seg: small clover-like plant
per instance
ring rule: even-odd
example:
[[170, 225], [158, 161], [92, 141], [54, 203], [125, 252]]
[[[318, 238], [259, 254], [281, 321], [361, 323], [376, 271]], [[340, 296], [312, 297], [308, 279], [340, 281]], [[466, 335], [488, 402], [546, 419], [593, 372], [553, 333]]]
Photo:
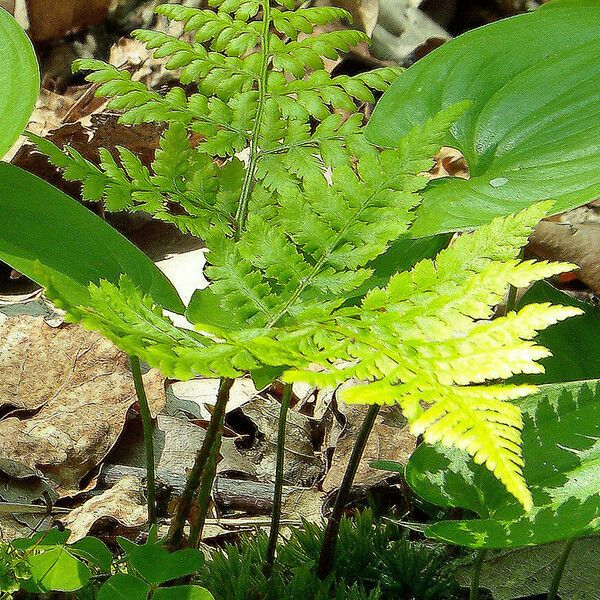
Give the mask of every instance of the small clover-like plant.
[[[197, 292], [186, 313], [196, 331], [176, 328], [158, 305], [126, 277], [117, 285], [107, 282], [91, 286], [89, 303], [73, 306], [49, 273], [45, 280], [49, 296], [68, 310], [69, 318], [103, 333], [122, 348], [173, 377], [184, 379], [199, 375], [224, 377], [220, 405], [226, 402], [231, 379], [252, 372], [329, 386], [357, 380], [362, 384], [343, 390], [342, 398], [351, 402], [401, 405], [415, 433], [423, 433], [426, 440], [464, 448], [497, 477], [525, 508], [531, 507], [531, 496], [523, 478], [520, 444], [521, 414], [512, 401], [533, 391], [533, 386], [493, 383], [519, 373], [536, 373], [547, 352], [533, 341], [537, 332], [577, 312], [576, 308], [535, 304], [492, 321], [494, 309], [510, 286], [520, 287], [573, 268], [567, 264], [518, 260], [522, 246], [551, 205], [543, 202], [461, 237], [433, 260], [425, 260], [367, 293], [359, 304], [348, 303], [373, 275], [369, 264], [409, 229], [428, 179], [419, 174], [429, 167], [450, 126], [466, 108], [465, 103], [448, 107], [397, 141], [396, 148], [381, 149], [366, 142], [355, 102], [374, 100], [371, 89], [384, 90], [398, 73], [389, 68], [355, 76], [330, 76], [323, 68], [323, 57], [332, 58], [366, 37], [350, 30], [300, 37], [318, 25], [348, 16], [341, 9], [271, 5], [270, 1], [213, 1], [214, 11], [167, 4], [157, 7], [160, 14], [182, 23], [192, 42], [155, 32], [133, 33], [180, 75], [181, 83], [197, 85], [193, 94], [175, 86], [164, 96], [131, 79], [129, 73], [97, 61], [81, 60], [77, 67], [91, 71], [87, 79], [99, 84], [98, 94], [112, 98], [109, 107], [122, 111], [122, 123], [158, 122], [167, 126], [150, 169], [128, 150], [120, 147], [117, 157], [102, 149], [99, 168], [68, 147], [64, 153], [43, 139], [35, 142], [70, 179], [82, 181], [84, 198], [104, 201], [108, 210], [145, 211], [207, 241], [209, 288]], [[338, 113], [340, 108], [354, 113], [346, 120]], [[210, 453], [205, 452], [203, 468], [210, 462]]]
[[150, 539], [144, 544], [138, 545], [124, 538], [118, 538], [118, 542], [124, 552], [124, 568], [115, 573], [103, 584], [98, 593], [98, 600], [112, 600], [116, 598], [152, 598], [156, 600], [177, 600], [184, 598], [191, 600], [213, 600], [212, 594], [204, 588], [195, 584], [179, 585], [163, 585], [174, 581], [194, 575], [200, 570], [204, 562], [204, 555], [199, 551], [191, 548], [169, 553], [161, 542], [156, 540], [155, 532], [151, 532]]
[[28, 538], [20, 538], [0, 547], [0, 599], [11, 598], [11, 594], [21, 590], [36, 594], [45, 594], [52, 591], [71, 592], [81, 590], [90, 584], [92, 576], [109, 573], [112, 562], [112, 555], [104, 543], [97, 538], [85, 537], [73, 543], [68, 543], [70, 531], [51, 530], [40, 532]]

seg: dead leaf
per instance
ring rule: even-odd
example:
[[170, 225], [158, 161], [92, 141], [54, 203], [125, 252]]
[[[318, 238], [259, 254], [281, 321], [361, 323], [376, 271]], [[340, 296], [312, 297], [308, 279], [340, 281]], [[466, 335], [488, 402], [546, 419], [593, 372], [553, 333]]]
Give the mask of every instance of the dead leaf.
[[322, 509], [326, 494], [313, 488], [308, 488], [304, 489], [298, 488], [286, 495], [283, 501], [282, 508], [282, 518], [289, 520], [303, 520], [317, 524], [322, 524], [323, 520]]
[[50, 484], [42, 479], [35, 477], [24, 479], [13, 479], [0, 472], [0, 500], [5, 503], [32, 505], [40, 505], [40, 512], [36, 514], [8, 513], [1, 511], [0, 516], [0, 541], [12, 540], [16, 537], [27, 537], [41, 525], [50, 526], [53, 519], [51, 515], [45, 515], [48, 502], [52, 503], [57, 499], [57, 495]]
[[146, 523], [147, 517], [147, 510], [143, 497], [140, 481], [133, 476], [124, 477], [111, 488], [103, 493], [88, 500], [60, 520], [65, 527], [70, 530], [69, 543], [73, 543], [86, 536], [99, 521], [112, 520], [125, 527], [132, 528], [140, 527]]
[[423, 174], [433, 179], [437, 179], [445, 177], [457, 177], [463, 179], [470, 179], [470, 173], [468, 165], [462, 153], [457, 149], [449, 147], [442, 147], [438, 153], [434, 157], [435, 164], [428, 172]]
[[379, 16], [377, 24], [372, 33], [372, 50], [375, 57], [386, 60], [391, 60], [404, 66], [408, 66], [425, 54], [422, 47], [426, 47], [430, 51], [452, 37], [444, 27], [428, 14], [419, 8], [422, 0], [379, 0]]
[[379, 0], [334, 0], [330, 3], [338, 7], [343, 8], [349, 12], [353, 18], [352, 25], [358, 29], [360, 29], [370, 36], [376, 26], [379, 14]]
[[61, 38], [66, 34], [92, 24], [98, 23], [104, 19], [112, 0], [27, 0], [27, 17], [29, 22], [28, 31], [31, 38], [37, 42], [43, 42]]
[[[176, 414], [180, 412], [185, 412], [197, 418], [209, 420], [214, 406], [220, 381], [216, 379], [196, 379], [183, 382], [176, 382], [170, 385], [168, 391], [167, 409], [170, 414]], [[228, 413], [241, 407], [248, 403], [257, 395], [257, 391], [251, 379], [243, 378], [235, 381], [230, 392], [230, 396], [226, 409]]]
[[570, 220], [567, 215], [561, 216], [559, 221], [551, 220], [542, 221], [536, 228], [531, 238], [527, 249], [533, 256], [547, 260], [571, 262], [580, 267], [574, 274], [596, 294], [600, 295], [600, 234], [600, 223], [591, 219], [583, 222], [579, 219]]
[[[323, 468], [322, 460], [315, 452], [313, 447], [311, 421], [308, 417], [292, 409], [288, 413], [284, 465], [284, 480], [293, 484], [305, 487], [310, 487], [320, 478]], [[272, 397], [257, 396], [241, 408], [242, 413], [254, 423], [258, 430], [251, 448], [242, 452], [255, 463], [259, 479], [273, 480], [275, 473], [277, 445], [277, 425], [279, 417], [280, 403]]]
[[[128, 357], [107, 340], [78, 326], [49, 327], [42, 318], [22, 316], [4, 322], [0, 327], [0, 406], [14, 410], [0, 422], [0, 465], [5, 472], [16, 477], [42, 472], [53, 481], [62, 495], [77, 492], [82, 478], [105, 457], [121, 433], [127, 412], [136, 399]], [[165, 405], [164, 380], [157, 371], [153, 370], [144, 375], [144, 379], [153, 412], [159, 411]]]
[[[159, 415], [153, 433], [153, 439], [155, 451], [155, 462], [156, 468], [169, 472], [185, 475], [188, 469], [192, 467], [198, 450], [201, 446], [206, 433], [204, 429], [197, 426], [185, 419], [177, 418], [165, 415]], [[110, 463], [138, 467], [143, 467], [145, 463], [145, 453], [141, 425], [137, 422], [132, 423], [110, 456]], [[256, 471], [254, 465], [240, 453], [232, 439], [224, 438], [222, 442], [221, 454], [222, 458], [217, 469], [218, 473], [229, 472], [238, 472], [250, 476], [254, 476]]]
[[[370, 468], [369, 463], [375, 460], [392, 460], [405, 463], [416, 447], [416, 440], [410, 433], [408, 427], [402, 419], [392, 419], [390, 413], [382, 412], [378, 417], [369, 438], [353, 484], [359, 487], [372, 487], [381, 483], [390, 475], [384, 471]], [[344, 412], [346, 419], [346, 426], [336, 441], [331, 466], [322, 484], [323, 491], [329, 492], [339, 488], [358, 432], [368, 409], [366, 406], [340, 404], [339, 410]]]

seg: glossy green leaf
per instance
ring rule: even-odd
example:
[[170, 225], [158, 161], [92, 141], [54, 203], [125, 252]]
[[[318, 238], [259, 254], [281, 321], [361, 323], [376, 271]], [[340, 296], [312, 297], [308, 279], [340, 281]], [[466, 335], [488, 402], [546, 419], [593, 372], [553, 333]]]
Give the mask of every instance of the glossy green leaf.
[[34, 546], [42, 548], [66, 544], [69, 537], [69, 530], [60, 530], [55, 528], [45, 531], [41, 531], [30, 537], [24, 538], [18, 538], [12, 541], [11, 544], [15, 549], [22, 550], [26, 550]]
[[72, 591], [79, 590], [87, 584], [91, 575], [89, 567], [72, 555], [65, 546], [57, 546], [46, 550], [39, 554], [29, 555], [27, 561], [29, 565], [32, 580], [41, 591]]
[[131, 575], [121, 573], [117, 573], [111, 577], [103, 584], [98, 593], [97, 600], [146, 600], [151, 589], [149, 585], [137, 578]]
[[591, 379], [600, 377], [600, 307], [580, 301], [554, 287], [546, 282], [539, 282], [526, 292], [518, 303], [516, 308], [522, 308], [525, 304], [550, 302], [551, 304], [576, 306], [582, 310], [583, 314], [557, 324], [539, 333], [538, 342], [552, 352], [552, 356], [541, 361], [546, 373], [536, 375], [520, 376], [517, 381], [539, 384]]
[[175, 312], [183, 312], [184, 307], [174, 287], [148, 257], [104, 221], [67, 195], [37, 177], [10, 164], [0, 162], [0, 259], [27, 276], [44, 284], [48, 279], [72, 305], [85, 304], [88, 298], [87, 285], [104, 279], [117, 284], [121, 274], [126, 273], [132, 281], [165, 308]]
[[193, 549], [185, 549], [170, 553], [161, 543], [148, 543], [141, 545], [137, 545], [123, 538], [119, 538], [119, 543], [126, 553], [126, 559], [129, 566], [146, 581], [150, 584], [157, 585], [196, 573], [203, 566], [204, 558], [200, 551]]
[[39, 71], [36, 56], [31, 42], [20, 26], [8, 12], [0, 8], [0, 159], [5, 154], [23, 131], [35, 106], [39, 91], [40, 83]]
[[527, 514], [486, 469], [470, 460], [465, 451], [421, 444], [409, 461], [406, 472], [407, 482], [419, 496], [432, 503], [447, 507], [460, 507], [476, 513], [482, 518], [439, 522], [426, 528], [426, 534], [444, 541], [475, 548], [513, 548], [586, 536], [600, 531], [600, 398], [600, 380], [543, 385], [538, 393], [519, 402], [524, 417], [523, 440], [524, 475], [533, 497], [533, 509]]
[[535, 11], [493, 23], [467, 33], [445, 44], [408, 69], [382, 97], [367, 127], [367, 136], [373, 143], [394, 147], [398, 139], [442, 109], [460, 101], [470, 100], [472, 105], [453, 127], [446, 144], [462, 151], [469, 165], [471, 180], [449, 178], [433, 181], [424, 192], [424, 200], [411, 231], [415, 237], [465, 229], [489, 222], [493, 217], [515, 212], [539, 200], [553, 199], [555, 213], [586, 203], [600, 195], [600, 82], [600, 12], [596, 0], [556, 0]]

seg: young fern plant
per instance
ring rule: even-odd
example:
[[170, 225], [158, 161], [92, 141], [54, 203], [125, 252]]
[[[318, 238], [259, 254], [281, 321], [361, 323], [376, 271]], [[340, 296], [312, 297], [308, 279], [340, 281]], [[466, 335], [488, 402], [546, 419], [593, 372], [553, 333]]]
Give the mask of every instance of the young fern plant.
[[[214, 452], [232, 378], [264, 371], [287, 382], [304, 381], [325, 386], [357, 381], [361, 384], [343, 389], [342, 398], [351, 402], [401, 405], [415, 433], [424, 433], [425, 439], [466, 448], [475, 460], [486, 465], [527, 509], [532, 501], [522, 475], [519, 410], [509, 401], [531, 392], [533, 387], [492, 383], [515, 374], [540, 372], [538, 361], [548, 353], [532, 341], [538, 331], [579, 311], [570, 307], [531, 305], [492, 321], [493, 311], [510, 285], [519, 287], [573, 268], [567, 264], [518, 260], [519, 253], [532, 229], [550, 207], [543, 203], [465, 235], [437, 256], [391, 278], [387, 286], [369, 291], [358, 305], [348, 303], [371, 277], [370, 263], [409, 229], [427, 179], [419, 174], [428, 169], [449, 128], [466, 106], [449, 106], [386, 150], [367, 143], [355, 102], [374, 100], [372, 90], [384, 90], [398, 74], [394, 69], [381, 69], [355, 76], [330, 76], [323, 68], [322, 57], [333, 58], [366, 37], [358, 31], [337, 31], [300, 39], [317, 25], [348, 17], [344, 10], [328, 7], [294, 9], [291, 0], [272, 5], [270, 0], [216, 0], [211, 11], [168, 4], [157, 7], [160, 14], [183, 24], [193, 43], [149, 30], [133, 33], [179, 74], [182, 84], [197, 86], [192, 94], [177, 86], [164, 95], [150, 90], [127, 73], [98, 61], [80, 60], [76, 67], [92, 72], [87, 79], [100, 84], [98, 94], [112, 98], [109, 107], [122, 111], [122, 123], [160, 122], [167, 126], [150, 169], [124, 147], [114, 156], [103, 149], [99, 168], [68, 147], [61, 151], [47, 141], [35, 137], [36, 144], [70, 179], [82, 181], [84, 198], [104, 202], [108, 210], [144, 211], [206, 241], [209, 287], [196, 293], [186, 313], [195, 330], [176, 328], [163, 310], [124, 277], [118, 287], [107, 282], [91, 287], [87, 306], [70, 306], [49, 272], [45, 281], [50, 298], [68, 310], [68, 317], [104, 334], [124, 350], [179, 380], [199, 375], [223, 378], [219, 398], [196, 474], [204, 470]], [[355, 111], [346, 120], [336, 110]], [[198, 477], [190, 487], [192, 496], [200, 485]]]

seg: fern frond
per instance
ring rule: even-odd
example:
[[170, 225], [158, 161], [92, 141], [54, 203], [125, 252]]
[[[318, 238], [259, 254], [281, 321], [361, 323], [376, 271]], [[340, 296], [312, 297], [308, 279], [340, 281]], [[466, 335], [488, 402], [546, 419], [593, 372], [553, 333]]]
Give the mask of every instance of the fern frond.
[[[570, 264], [505, 261], [516, 255], [548, 205], [542, 203], [513, 216], [496, 220], [474, 233], [459, 238], [454, 245], [440, 253], [435, 261], [423, 261], [411, 270], [394, 276], [387, 287], [367, 294], [360, 309], [348, 310], [334, 323], [323, 325], [341, 342], [347, 340], [343, 354], [337, 346], [336, 353], [347, 361], [342, 367], [331, 365], [332, 355], [319, 351], [312, 360], [324, 368], [322, 372], [307, 371], [287, 373], [288, 380], [308, 380], [315, 385], [338, 385], [353, 378], [371, 382], [347, 389], [341, 395], [347, 402], [400, 403], [416, 433], [425, 433], [425, 438], [453, 445], [461, 444], [478, 461], [484, 463], [527, 508], [531, 501], [522, 477], [518, 432], [521, 420], [507, 420], [508, 409], [504, 407], [505, 394], [529, 394], [530, 388], [476, 385], [522, 373], [536, 373], [544, 370], [537, 362], [549, 354], [545, 349], [531, 342], [537, 332], [580, 311], [571, 307], [532, 305], [499, 319], [491, 320], [493, 310], [510, 284], [521, 285], [574, 268]], [[471, 407], [464, 405], [468, 397]]]
[[[511, 285], [519, 287], [572, 268], [568, 264], [522, 261], [517, 258], [532, 230], [549, 208], [545, 202], [459, 237], [448, 249], [390, 278], [387, 284], [369, 291], [358, 306], [345, 306], [346, 299], [360, 297], [363, 284], [373, 275], [368, 265], [409, 229], [434, 156], [447, 138], [448, 130], [466, 108], [466, 103], [449, 107], [385, 149], [372, 146], [364, 136], [360, 113], [344, 119], [335, 109], [355, 112], [357, 103], [373, 100], [373, 91], [382, 91], [399, 75], [396, 69], [381, 69], [360, 75], [332, 77], [323, 70], [323, 58], [334, 58], [366, 38], [362, 32], [338, 31], [305, 37], [316, 25], [347, 16], [342, 10], [322, 7], [287, 11], [260, 0], [210, 0], [216, 11], [164, 3], [157, 11], [194, 35], [193, 43], [156, 32], [136, 32], [136, 36], [187, 83], [198, 86], [192, 93], [177, 85], [162, 95], [133, 80], [130, 74], [98, 61], [78, 61], [125, 123], [157, 122], [166, 126], [152, 164], [145, 165], [125, 148], [101, 152], [99, 167], [68, 147], [63, 154], [43, 139], [35, 142], [70, 179], [82, 181], [86, 199], [103, 199], [109, 210], [144, 210], [206, 241], [209, 289], [197, 292], [187, 314], [197, 331], [176, 328], [159, 307], [123, 279], [118, 287], [105, 282], [91, 287], [88, 306], [70, 307], [48, 279], [49, 295], [68, 310], [69, 318], [103, 333], [123, 349], [174, 377], [233, 377], [268, 366], [286, 370], [285, 381], [305, 381], [323, 387], [350, 383], [340, 395], [350, 402], [400, 404], [415, 433], [423, 433], [425, 439], [465, 448], [477, 461], [485, 464], [527, 508], [531, 499], [523, 480], [520, 447], [520, 414], [510, 400], [530, 392], [532, 387], [495, 384], [515, 374], [539, 372], [547, 351], [533, 342], [537, 332], [577, 312], [574, 308], [532, 305], [493, 321], [494, 309]], [[293, 10], [293, 0], [282, 0], [278, 5]]]

